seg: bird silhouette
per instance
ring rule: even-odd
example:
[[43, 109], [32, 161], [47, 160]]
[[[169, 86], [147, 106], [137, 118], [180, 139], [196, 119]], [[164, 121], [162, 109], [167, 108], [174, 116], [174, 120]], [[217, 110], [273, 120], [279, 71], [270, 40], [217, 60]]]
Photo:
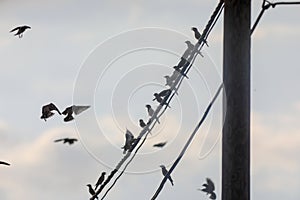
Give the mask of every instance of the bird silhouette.
[[165, 146], [167, 142], [159, 142], [161, 143], [157, 143], [153, 145], [153, 147], [157, 147], [161, 148]]
[[[86, 185], [88, 188], [89, 193], [93, 196], [97, 193], [95, 191], [92, 187], [91, 184], [88, 184]], [[98, 197], [95, 198], [98, 199]]]
[[[162, 170], [162, 173], [165, 177], [167, 175], [168, 171], [164, 165], [160, 165], [160, 166]], [[173, 181], [170, 175], [166, 178], [168, 178], [172, 185], [173, 187], [173, 184], [174, 186]]]
[[91, 107], [89, 106], [79, 106], [73, 105], [71, 106], [66, 108], [62, 113], [63, 115], [67, 115], [66, 116], [64, 119], [65, 122], [68, 122], [74, 119], [73, 114], [73, 112], [76, 116], [77, 115], [86, 110]]
[[2, 165], [5, 165], [10, 166], [10, 164], [6, 162], [2, 161], [0, 161], [1, 166]]
[[97, 190], [98, 186], [101, 185], [105, 178], [105, 176], [106, 172], [102, 172], [100, 178], [99, 176], [98, 180], [95, 185], [95, 190]]
[[76, 138], [63, 138], [61, 139], [54, 140], [54, 142], [63, 142], [63, 144], [68, 143], [70, 145], [71, 145], [79, 140], [75, 139]]
[[[195, 38], [198, 40], [200, 39], [202, 35], [200, 33], [196, 27], [192, 27], [191, 29], [194, 33]], [[203, 42], [207, 45], [208, 48], [209, 46], [206, 40], [204, 38]]]
[[131, 149], [132, 146], [135, 141], [134, 136], [128, 129], [126, 129], [125, 138], [125, 145], [121, 148], [124, 149], [123, 152], [123, 154], [125, 154], [127, 150]]
[[26, 29], [30, 29], [32, 28], [26, 25], [22, 26], [19, 26], [11, 30], [10, 32], [13, 32], [17, 30], [17, 32], [13, 35], [16, 36], [18, 35], [19, 38], [22, 38], [23, 37], [23, 33], [24, 33]]
[[153, 101], [157, 100], [156, 101], [163, 105], [165, 105], [169, 107], [170, 108], [171, 108], [164, 100], [162, 97], [162, 96], [159, 95], [159, 93], [155, 93], [153, 94], [155, 98], [154, 97]]
[[174, 80], [172, 79], [173, 78], [167, 75], [164, 76], [164, 77], [166, 80], [166, 84], [164, 85], [169, 86], [171, 87], [173, 83]]
[[144, 119], [139, 119], [139, 124], [141, 128], [142, 128], [146, 127], [146, 123], [142, 120]]
[[[152, 105], [147, 104], [146, 106], [148, 113], [149, 116], [152, 117], [154, 113], [154, 111], [151, 106]], [[160, 122], [157, 116], [154, 118], [156, 119], [159, 124]]]
[[216, 195], [214, 191], [215, 189], [214, 183], [213, 182], [210, 178], [206, 178], [206, 183], [205, 183], [201, 186], [205, 187], [201, 189], [197, 189], [204, 192], [208, 195], [210, 195], [209, 198], [213, 200], [217, 199], [216, 198]]
[[45, 120], [46, 122], [46, 119], [54, 115], [54, 113], [50, 111], [57, 111], [61, 116], [61, 113], [57, 107], [52, 103], [49, 103], [49, 104], [42, 106], [42, 114], [40, 118]]

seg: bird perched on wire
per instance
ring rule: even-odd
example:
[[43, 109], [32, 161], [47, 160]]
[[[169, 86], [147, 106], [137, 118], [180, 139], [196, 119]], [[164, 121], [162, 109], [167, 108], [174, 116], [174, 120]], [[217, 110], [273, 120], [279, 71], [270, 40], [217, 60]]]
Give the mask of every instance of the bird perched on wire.
[[[154, 113], [154, 111], [151, 106], [152, 105], [147, 104], [146, 106], [148, 113], [149, 116], [152, 117]], [[159, 124], [160, 122], [159, 120], [158, 117], [155, 117], [155, 119], [156, 119]]]
[[[200, 39], [202, 35], [200, 33], [196, 27], [192, 27], [191, 29], [194, 33], [195, 38], [198, 40]], [[209, 46], [206, 40], [204, 38], [203, 41], [207, 46], [208, 48]]]
[[105, 176], [106, 172], [102, 172], [100, 178], [99, 176], [98, 180], [95, 185], [95, 190], [97, 190], [98, 186], [101, 185], [105, 178]]
[[15, 28], [10, 31], [11, 32], [18, 31], [13, 35], [16, 36], [18, 35], [19, 38], [22, 38], [23, 37], [23, 33], [27, 30], [25, 29], [31, 29], [31, 27], [26, 25], [22, 26], [19, 26]]
[[139, 119], [139, 124], [141, 128], [143, 128], [147, 126], [145, 122], [144, 123], [143, 119]]
[[54, 142], [63, 142], [63, 144], [68, 143], [70, 145], [71, 145], [76, 142], [79, 141], [75, 138], [64, 138], [60, 139], [54, 140]]
[[167, 142], [159, 142], [161, 143], [157, 143], [153, 145], [153, 147], [157, 147], [161, 148], [165, 146]]
[[[91, 184], [88, 184], [86, 185], [88, 188], [89, 193], [93, 196], [97, 193], [95, 191], [92, 187]], [[98, 197], [95, 198], [98, 199]]]
[[164, 77], [166, 80], [166, 84], [164, 85], [169, 86], [171, 87], [174, 81], [170, 76], [166, 75]]
[[10, 164], [6, 162], [2, 161], [0, 161], [0, 164], [3, 165], [10, 166]]
[[128, 129], [126, 129], [125, 138], [125, 145], [121, 148], [124, 149], [123, 152], [123, 154], [125, 154], [127, 150], [131, 149], [132, 146], [135, 141], [134, 136]]
[[214, 184], [210, 178], [206, 178], [206, 183], [205, 183], [201, 186], [205, 187], [201, 189], [197, 189], [204, 192], [206, 192], [207, 195], [211, 195], [208, 197], [213, 200], [217, 199], [216, 198], [216, 195], [214, 191], [215, 189], [215, 188]]
[[49, 118], [54, 115], [54, 113], [50, 111], [55, 111], [59, 113], [61, 116], [61, 113], [57, 107], [52, 103], [49, 103], [49, 104], [42, 106], [42, 114], [40, 118], [45, 120], [45, 122], [47, 118]]
[[[162, 170], [162, 173], [165, 177], [167, 175], [168, 171], [164, 165], [160, 165], [160, 166]], [[170, 175], [167, 176], [169, 177], [167, 177], [171, 183], [172, 185], [173, 187], [173, 184], [174, 186], [173, 181]]]
[[63, 115], [67, 115], [66, 116], [64, 119], [65, 123], [66, 122], [70, 121], [74, 119], [73, 114], [73, 112], [76, 116], [77, 115], [86, 110], [91, 107], [89, 106], [79, 106], [73, 105], [71, 106], [66, 108], [62, 113]]
[[168, 106], [170, 108], [171, 108], [164, 100], [162, 97], [163, 96], [161, 96], [157, 93], [155, 93], [153, 94], [155, 98], [152, 100], [155, 101], [155, 100], [161, 104]]

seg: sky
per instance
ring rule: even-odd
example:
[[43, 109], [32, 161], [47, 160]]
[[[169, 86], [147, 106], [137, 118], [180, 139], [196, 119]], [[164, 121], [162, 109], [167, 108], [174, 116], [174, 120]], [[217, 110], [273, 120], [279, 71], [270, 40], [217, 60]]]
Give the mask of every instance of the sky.
[[[0, 200], [31, 199], [81, 200], [90, 198], [86, 184], [94, 184], [102, 171], [110, 172], [123, 157], [121, 148], [124, 144], [124, 134], [128, 128], [136, 137], [142, 129], [137, 125], [140, 118], [147, 120], [145, 104], [151, 104], [154, 109], [158, 104], [152, 101], [153, 93], [166, 88], [163, 76], [172, 73], [172, 66], [176, 65], [185, 48], [184, 40], [196, 42], [190, 29], [193, 25], [203, 30], [218, 1], [199, 0], [175, 1], [99, 1], [67, 0], [63, 1], [11, 0], [0, 0], [0, 92], [0, 160], [11, 163], [10, 167], [0, 166]], [[251, 49], [251, 199], [295, 200], [300, 198], [300, 174], [300, 123], [299, 62], [298, 55], [300, 30], [299, 17], [300, 6], [280, 6], [267, 10], [252, 36]], [[198, 55], [195, 65], [189, 73], [189, 79], [185, 79], [182, 85], [166, 113], [160, 118], [161, 124], [157, 125], [133, 161], [105, 199], [133, 199], [147, 199], [151, 198], [160, 183], [162, 176], [159, 165], [164, 164], [169, 168], [178, 155], [222, 80], [223, 19], [222, 15], [208, 39], [209, 47], [203, 47], [203, 58]], [[222, 98], [219, 97], [203, 126], [198, 132], [186, 154], [172, 174], [174, 185], [166, 184], [158, 199], [208, 199], [204, 193], [197, 191], [209, 176], [215, 183], [218, 200], [221, 195], [221, 166]], [[46, 122], [40, 119], [41, 107], [53, 101], [61, 111], [69, 105], [91, 105], [90, 109], [77, 116], [73, 122], [65, 123], [57, 113]], [[28, 25], [33, 28], [26, 31], [21, 39], [8, 32], [18, 25]], [[71, 146], [53, 142], [56, 138], [73, 137], [78, 138], [79, 142]], [[261, 10], [261, 1], [254, 0], [252, 4], [252, 24]], [[163, 141], [169, 141], [163, 149], [155, 149], [151, 145]]]

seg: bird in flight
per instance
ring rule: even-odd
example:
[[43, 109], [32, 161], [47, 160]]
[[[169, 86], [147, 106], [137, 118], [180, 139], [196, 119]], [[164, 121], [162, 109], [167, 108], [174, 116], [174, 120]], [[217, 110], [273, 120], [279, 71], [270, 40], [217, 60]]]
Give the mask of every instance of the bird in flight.
[[[167, 175], [168, 171], [164, 165], [160, 165], [160, 166], [162, 170], [162, 173], [165, 177]], [[170, 175], [166, 178], [168, 178], [172, 185], [173, 187], [173, 184], [174, 186], [173, 181]]]
[[106, 172], [102, 172], [101, 175], [95, 185], [95, 190], [97, 190], [98, 186], [101, 185], [105, 178], [105, 176]]
[[0, 165], [5, 165], [10, 166], [10, 164], [6, 162], [2, 161], [0, 161]]
[[125, 138], [125, 145], [121, 148], [124, 149], [123, 152], [123, 154], [125, 154], [127, 150], [131, 149], [132, 146], [135, 141], [134, 136], [128, 129], [126, 129]]
[[[89, 193], [93, 196], [97, 193], [95, 191], [92, 187], [91, 184], [88, 184], [86, 185], [88, 188]], [[98, 199], [98, 197], [95, 198]]]
[[[202, 35], [200, 33], [196, 27], [192, 27], [191, 29], [194, 33], [195, 38], [198, 40], [200, 39]], [[206, 40], [204, 38], [203, 42], [207, 45], [208, 48], [209, 46]]]
[[167, 142], [159, 142], [161, 143], [157, 143], [153, 145], [153, 147], [157, 147], [161, 148], [165, 146]]
[[18, 31], [13, 35], [16, 36], [18, 35], [19, 38], [22, 38], [23, 37], [23, 33], [27, 30], [25, 29], [31, 29], [31, 27], [26, 25], [22, 26], [19, 26], [15, 28], [10, 31], [11, 32]]
[[64, 138], [60, 139], [54, 140], [54, 142], [63, 142], [63, 144], [68, 143], [70, 145], [71, 145], [76, 142], [79, 141], [75, 138]]
[[206, 192], [207, 195], [211, 195], [208, 197], [213, 200], [217, 199], [216, 198], [216, 195], [214, 191], [215, 189], [214, 183], [213, 182], [210, 178], [206, 178], [206, 183], [205, 183], [201, 186], [205, 187], [201, 189], [197, 189], [204, 192]]
[[73, 105], [71, 106], [66, 108], [62, 113], [63, 115], [67, 115], [66, 116], [64, 119], [65, 123], [66, 122], [70, 121], [74, 119], [73, 114], [73, 112], [76, 116], [77, 115], [86, 110], [91, 107], [89, 106], [79, 106]]
[[[152, 117], [154, 113], [154, 111], [151, 106], [152, 105], [147, 104], [146, 106], [148, 113], [149, 116]], [[160, 122], [159, 120], [158, 117], [155, 117], [155, 119], [156, 119], [159, 124]]]
[[49, 104], [42, 106], [42, 114], [40, 118], [45, 120], [45, 122], [47, 118], [49, 118], [54, 115], [54, 113], [50, 111], [57, 111], [61, 116], [61, 113], [57, 107], [52, 103], [49, 103]]

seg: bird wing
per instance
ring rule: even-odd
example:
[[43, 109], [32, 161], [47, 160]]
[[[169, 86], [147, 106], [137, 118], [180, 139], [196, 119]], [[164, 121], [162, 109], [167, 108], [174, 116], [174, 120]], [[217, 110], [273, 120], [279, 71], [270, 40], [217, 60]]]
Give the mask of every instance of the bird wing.
[[157, 143], [152, 146], [154, 147], [161, 147], [166, 146], [164, 145], [168, 142], [159, 142], [161, 143]]
[[65, 108], [65, 110], [61, 113], [64, 115], [66, 115], [70, 113], [71, 115], [72, 113], [72, 106]]
[[13, 29], [9, 32], [13, 32], [19, 29], [21, 27], [17, 27]]
[[50, 110], [50, 111], [54, 110], [58, 112], [60, 114], [61, 114], [59, 110], [55, 104], [51, 103], [48, 105], [48, 106]]
[[133, 139], [134, 137], [134, 136], [127, 128], [125, 135], [126, 141], [129, 141]]
[[74, 113], [77, 115], [86, 110], [91, 107], [89, 106], [75, 106], [75, 104], [72, 108]]
[[0, 165], [1, 164], [5, 165], [10, 166], [10, 164], [6, 162], [2, 161], [0, 161]]
[[64, 139], [59, 139], [53, 141], [55, 142], [60, 142], [65, 140], [65, 137]]
[[214, 191], [215, 189], [214, 183], [213, 182], [210, 178], [206, 178], [207, 184], [208, 184], [208, 188], [210, 191]]

